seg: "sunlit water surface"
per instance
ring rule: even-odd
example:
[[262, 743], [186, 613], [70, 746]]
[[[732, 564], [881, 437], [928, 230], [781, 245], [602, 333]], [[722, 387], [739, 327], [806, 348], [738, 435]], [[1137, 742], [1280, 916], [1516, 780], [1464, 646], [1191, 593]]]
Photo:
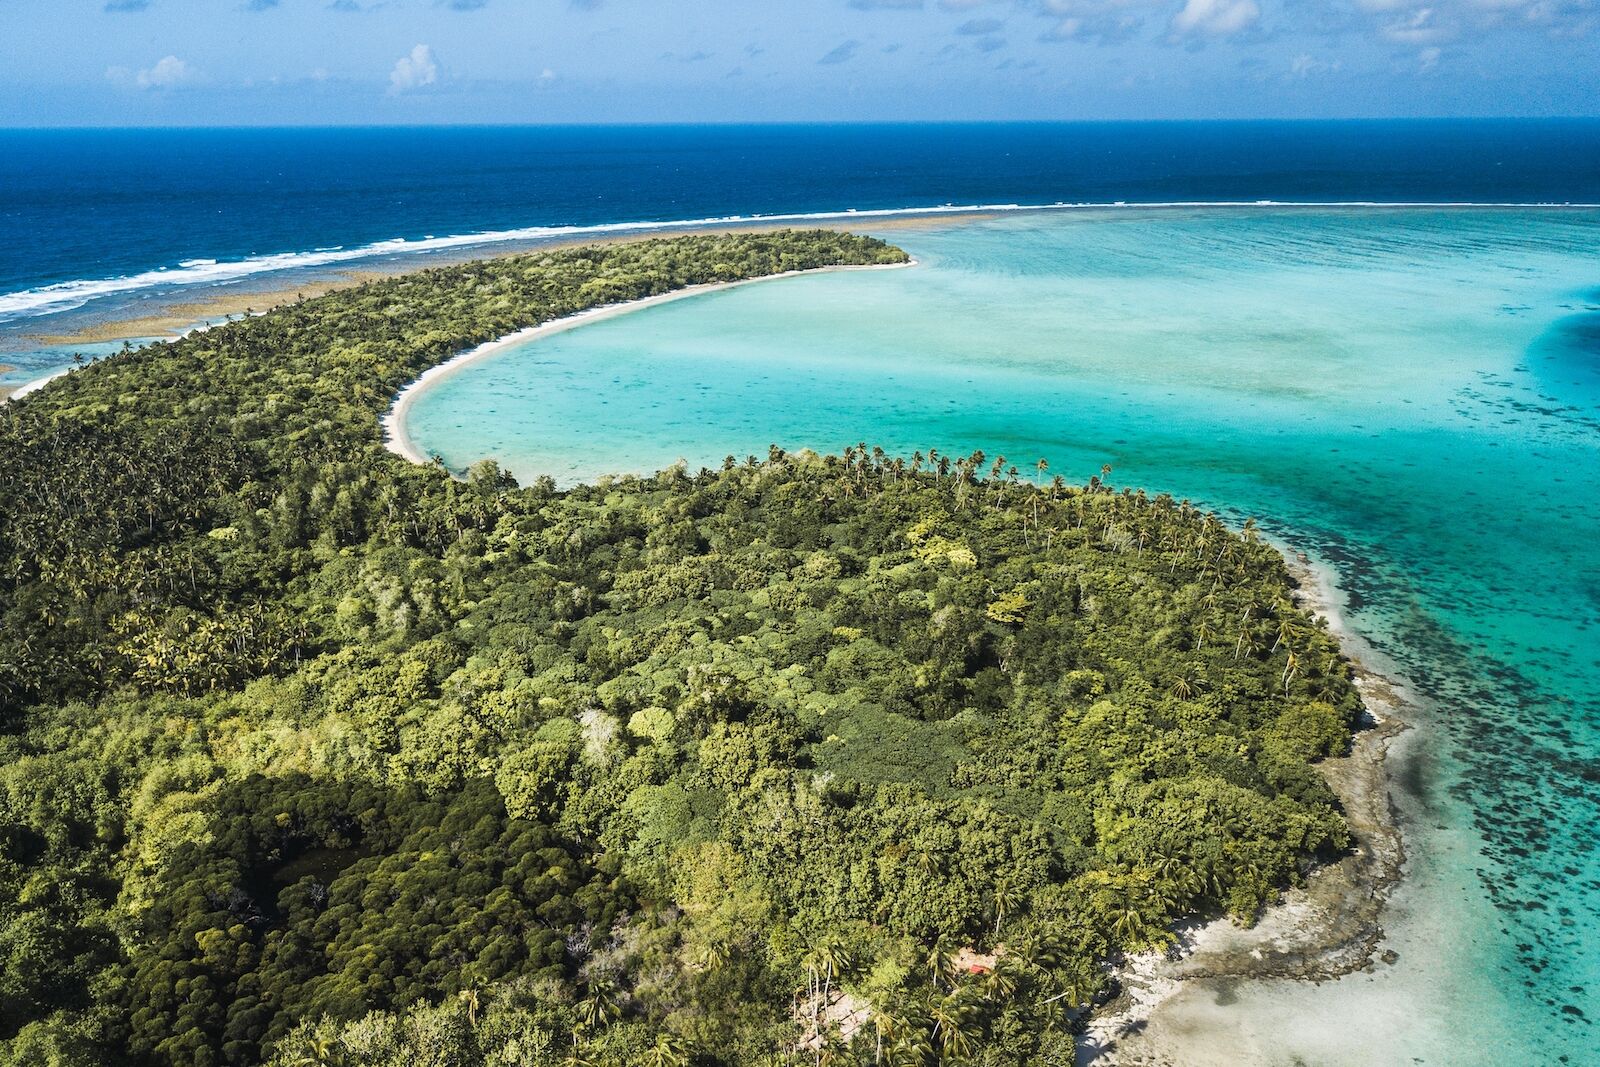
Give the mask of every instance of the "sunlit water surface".
[[1282, 1063], [1587, 1063], [1600, 1043], [1600, 626], [1600, 213], [1578, 210], [1188, 210], [1043, 213], [948, 229], [892, 233], [920, 262], [909, 270], [810, 276], [708, 294], [564, 333], [469, 367], [420, 398], [408, 422], [413, 439], [457, 468], [493, 456], [524, 480], [546, 472], [567, 483], [606, 472], [654, 470], [683, 457], [695, 468], [781, 446], [833, 451], [863, 440], [895, 452], [1002, 453], [1026, 471], [1041, 456], [1074, 481], [1113, 464], [1112, 482], [1169, 491], [1263, 525], [1339, 568], [1354, 627], [1415, 684], [1427, 703], [1393, 761], [1411, 864], [1385, 921], [1398, 962], [1319, 987], [1257, 983], [1229, 993], [1228, 1018]]

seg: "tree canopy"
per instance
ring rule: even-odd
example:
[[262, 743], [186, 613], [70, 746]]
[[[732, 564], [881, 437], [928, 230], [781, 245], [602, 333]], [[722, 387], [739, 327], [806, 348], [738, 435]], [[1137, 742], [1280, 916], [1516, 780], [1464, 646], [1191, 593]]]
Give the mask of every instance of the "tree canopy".
[[487, 461], [462, 474], [403, 462], [383, 448], [377, 419], [397, 389], [427, 367], [475, 343], [584, 308], [701, 283], [835, 264], [900, 262], [904, 253], [871, 239], [819, 231], [676, 238], [524, 255], [378, 281], [97, 362], [0, 411], [0, 561], [0, 1064], [745, 1064], [800, 1057], [850, 1062], [1067, 1062], [1075, 1025], [1105, 987], [1107, 960], [1164, 942], [1180, 917], [1225, 912], [1245, 919], [1349, 840], [1332, 794], [1311, 764], [1345, 747], [1359, 700], [1334, 639], [1291, 604], [1292, 583], [1276, 550], [1184, 502], [1111, 487], [1108, 470], [1081, 486], [1022, 479], [1002, 457], [887, 454], [860, 444], [833, 456], [785, 452], [559, 490], [548, 480], [523, 488]]

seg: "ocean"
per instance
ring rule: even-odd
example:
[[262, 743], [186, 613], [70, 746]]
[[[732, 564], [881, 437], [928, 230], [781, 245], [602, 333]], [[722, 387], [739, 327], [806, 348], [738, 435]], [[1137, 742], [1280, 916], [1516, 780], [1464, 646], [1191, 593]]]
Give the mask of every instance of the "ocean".
[[944, 124], [743, 126], [69, 130], [0, 130], [0, 363], [19, 368], [0, 377], [11, 386], [71, 364], [72, 353], [103, 354], [112, 346], [43, 344], [37, 339], [105, 321], [141, 316], [227, 290], [266, 288], [346, 270], [465, 255], [574, 229], [608, 231], [678, 220], [984, 205], [1195, 201], [1600, 202], [1600, 120], [1553, 120]]
[[927, 220], [881, 232], [917, 257], [910, 270], [815, 275], [716, 292], [589, 325], [474, 364], [418, 397], [407, 424], [415, 441], [457, 467], [493, 455], [522, 477], [551, 472], [561, 481], [766, 451], [768, 443], [833, 451], [862, 440], [893, 450], [985, 451], [1082, 481], [1110, 462], [1113, 483], [1169, 492], [1261, 524], [1338, 572], [1351, 626], [1420, 697], [1391, 759], [1410, 862], [1384, 921], [1394, 961], [1322, 986], [1243, 982], [1218, 999], [1218, 1020], [1270, 1064], [1592, 1063], [1600, 987], [1600, 369], [1600, 208], [1535, 206], [1600, 203], [1600, 121], [1406, 122], [297, 131], [0, 132], [0, 360], [33, 377], [66, 358], [34, 335], [216, 290], [536, 242], [553, 231], [716, 217], [856, 211], [866, 233], [894, 220], [868, 212], [969, 205], [1105, 205]]

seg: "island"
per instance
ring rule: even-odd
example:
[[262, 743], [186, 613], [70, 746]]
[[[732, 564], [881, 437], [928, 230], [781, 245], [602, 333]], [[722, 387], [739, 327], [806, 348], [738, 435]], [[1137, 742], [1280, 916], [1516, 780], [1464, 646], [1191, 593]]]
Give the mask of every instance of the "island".
[[1251, 523], [1236, 530], [1190, 503], [1115, 486], [1110, 468], [1072, 485], [1037, 457], [888, 453], [863, 440], [829, 455], [783, 448], [562, 489], [545, 477], [521, 487], [489, 460], [457, 472], [388, 451], [380, 421], [407, 382], [475, 347], [589, 310], [744, 278], [907, 259], [883, 241], [830, 230], [677, 237], [530, 253], [371, 281], [92, 363], [0, 409], [8, 476], [0, 481], [0, 1036], [6, 1064], [440, 1064], [1069, 1063], [1088, 1017], [1115, 994], [1115, 962], [1171, 943], [1180, 920], [1226, 916], [1245, 926], [1312, 869], [1349, 853], [1352, 833], [1318, 761], [1348, 752], [1363, 700], [1335, 634], [1296, 601], [1299, 581]]

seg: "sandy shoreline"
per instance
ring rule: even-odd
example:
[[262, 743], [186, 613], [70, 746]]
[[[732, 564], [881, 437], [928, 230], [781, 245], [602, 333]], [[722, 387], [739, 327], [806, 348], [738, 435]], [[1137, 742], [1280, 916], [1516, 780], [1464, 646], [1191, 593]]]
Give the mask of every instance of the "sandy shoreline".
[[27, 382], [19, 386], [13, 387], [6, 387], [0, 386], [0, 403], [12, 402], [20, 399], [70, 372], [71, 368], [63, 368], [47, 375]]
[[995, 212], [971, 212], [880, 218], [852, 218], [848, 216], [811, 221], [802, 226], [792, 221], [734, 223], [668, 228], [643, 234], [627, 232], [508, 243], [498, 247], [464, 247], [459, 255], [435, 254], [425, 261], [407, 260], [391, 265], [365, 265], [359, 270], [338, 270], [294, 284], [221, 290], [202, 299], [166, 304], [156, 313], [127, 319], [112, 319], [67, 332], [29, 335], [32, 340], [43, 345], [62, 346], [181, 336], [205, 320], [264, 311], [303, 297], [308, 299], [375, 280], [395, 277], [425, 269], [476, 260], [493, 260], [537, 251], [625, 243], [678, 236], [748, 233], [800, 228], [855, 232], [899, 231], [968, 224], [998, 217]]
[[1093, 1019], [1080, 1045], [1079, 1064], [1155, 1067], [1247, 1067], [1264, 1063], [1249, 1036], [1249, 1021], [1221, 1006], [1232, 996], [1231, 983], [1283, 981], [1320, 983], [1372, 967], [1383, 936], [1381, 916], [1389, 895], [1400, 880], [1406, 859], [1385, 760], [1391, 741], [1409, 727], [1400, 716], [1409, 703], [1404, 685], [1368, 667], [1375, 654], [1346, 624], [1335, 572], [1292, 549], [1279, 545], [1297, 584], [1296, 605], [1324, 619], [1350, 661], [1368, 715], [1354, 736], [1349, 754], [1316, 765], [1341, 802], [1355, 842], [1349, 855], [1313, 871], [1304, 884], [1264, 911], [1256, 925], [1244, 930], [1225, 918], [1184, 926], [1175, 949], [1130, 959], [1117, 971], [1123, 994]]
[[431, 459], [417, 448], [405, 431], [405, 418], [411, 407], [423, 392], [469, 365], [510, 348], [547, 336], [649, 307], [709, 293], [757, 283], [804, 275], [903, 268], [915, 265], [915, 259], [904, 263], [840, 265], [785, 272], [734, 281], [694, 285], [638, 300], [600, 306], [524, 329], [472, 348], [428, 369], [401, 390], [381, 421], [385, 446], [392, 452], [414, 463], [427, 464]]
[[158, 314], [126, 319], [114, 319], [65, 333], [29, 335], [32, 340], [44, 345], [62, 346], [154, 338], [175, 338], [186, 334], [209, 320], [262, 312], [303, 297], [308, 299], [391, 275], [380, 271], [339, 271], [324, 278], [295, 285], [225, 291], [197, 300], [179, 302], [164, 306]]

